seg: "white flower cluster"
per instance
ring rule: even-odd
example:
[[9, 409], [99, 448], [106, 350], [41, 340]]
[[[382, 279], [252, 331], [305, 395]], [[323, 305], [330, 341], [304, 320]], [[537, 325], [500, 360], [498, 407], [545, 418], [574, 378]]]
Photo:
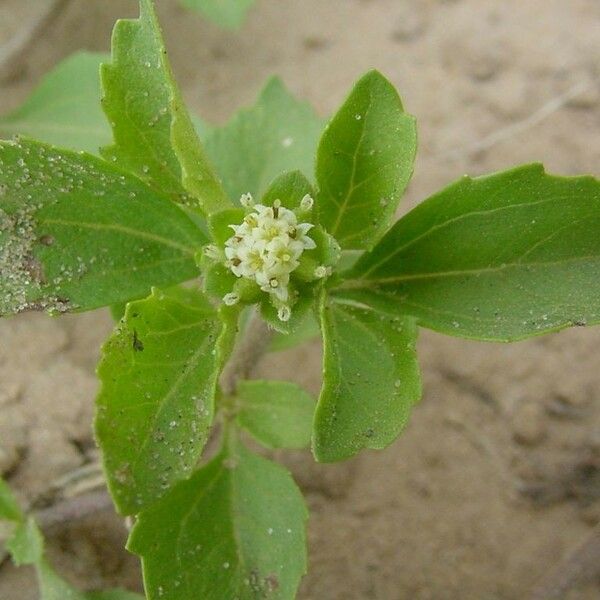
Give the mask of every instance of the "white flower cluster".
[[[313, 225], [309, 223], [298, 223], [297, 215], [292, 211], [282, 206], [280, 201], [276, 200], [271, 207], [260, 204], [252, 205], [252, 197], [248, 193], [241, 198], [243, 205], [252, 209], [240, 225], [229, 225], [235, 234], [225, 242], [226, 266], [238, 277], [243, 277], [255, 281], [262, 290], [272, 295], [280, 320], [288, 320], [291, 314], [289, 306], [289, 288], [290, 274], [298, 267], [300, 258], [304, 250], [314, 249], [316, 245], [314, 241], [308, 234]], [[301, 202], [301, 209], [307, 211], [312, 207], [313, 201], [307, 194]], [[226, 303], [233, 304], [238, 300], [237, 295], [232, 293], [223, 298]]]

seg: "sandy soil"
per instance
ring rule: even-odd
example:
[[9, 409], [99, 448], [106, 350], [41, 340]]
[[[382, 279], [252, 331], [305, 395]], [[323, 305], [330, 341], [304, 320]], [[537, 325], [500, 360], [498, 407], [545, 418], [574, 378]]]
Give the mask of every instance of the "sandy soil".
[[[510, 346], [471, 343], [424, 332], [420, 341], [425, 393], [405, 434], [387, 452], [367, 453], [341, 466], [315, 466], [304, 452], [281, 457], [293, 470], [310, 504], [310, 570], [299, 596], [302, 600], [481, 600], [526, 598], [533, 584], [573, 548], [600, 519], [600, 330], [579, 329]], [[419, 118], [421, 152], [403, 211], [462, 173], [477, 174], [532, 160], [542, 160], [550, 170], [564, 173], [597, 172], [600, 159], [600, 3], [590, 0], [260, 0], [240, 34], [225, 33], [184, 11], [175, 1], [163, 0], [159, 5], [174, 66], [190, 104], [207, 118], [221, 122], [239, 106], [251, 102], [267, 76], [278, 72], [295, 93], [311, 101], [324, 116], [341, 102], [352, 82], [369, 67], [378, 67], [398, 85], [408, 109]], [[90, 426], [96, 384], [93, 372], [99, 344], [112, 327], [108, 314], [101, 312], [52, 320], [42, 315], [26, 315], [0, 323], [0, 469], [25, 499], [45, 492], [57, 478], [90, 460], [93, 453]], [[114, 18], [135, 13], [135, 1], [75, 0], [0, 85], [0, 111], [19, 104], [43, 72], [76, 48], [106, 49]], [[53, 533], [49, 539], [52, 561], [74, 582], [89, 587], [120, 584], [135, 588], [140, 582], [135, 559], [120, 549], [126, 535], [119, 520], [108, 513]], [[320, 348], [316, 344], [266, 358], [258, 369], [264, 376], [274, 369], [318, 392]], [[31, 600], [37, 597], [31, 572], [4, 564], [0, 570], [0, 599]], [[0, 5], [0, 44], [14, 34], [23, 18], [31, 18], [43, 3], [32, 0], [4, 0]], [[567, 596], [571, 600], [599, 598], [598, 581], [581, 584]]]

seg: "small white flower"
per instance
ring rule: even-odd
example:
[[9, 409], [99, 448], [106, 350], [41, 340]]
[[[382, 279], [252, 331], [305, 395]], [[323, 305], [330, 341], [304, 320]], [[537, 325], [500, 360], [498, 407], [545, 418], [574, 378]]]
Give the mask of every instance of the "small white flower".
[[317, 246], [314, 240], [307, 235], [308, 231], [312, 229], [313, 225], [309, 223], [303, 223], [296, 226], [296, 231], [294, 237], [299, 243], [301, 243], [304, 249], [313, 249]]
[[[317, 246], [308, 233], [314, 226], [310, 223], [299, 223], [295, 212], [284, 207], [278, 199], [273, 202], [273, 206], [254, 204], [250, 196], [245, 194], [240, 201], [245, 206], [252, 209], [244, 218], [243, 223], [229, 225], [234, 235], [225, 242], [225, 264], [236, 276], [254, 280], [260, 289], [271, 295], [281, 320], [288, 320], [292, 310], [288, 307], [290, 274], [299, 266], [300, 258], [305, 250], [313, 249]], [[312, 198], [304, 197], [302, 208], [312, 207]], [[226, 296], [231, 303], [231, 293]]]

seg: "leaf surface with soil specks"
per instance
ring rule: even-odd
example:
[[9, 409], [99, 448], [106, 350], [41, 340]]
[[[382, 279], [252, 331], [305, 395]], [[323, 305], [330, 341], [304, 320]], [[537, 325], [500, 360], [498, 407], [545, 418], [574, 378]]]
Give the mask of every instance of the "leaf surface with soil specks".
[[206, 237], [183, 211], [163, 196], [151, 190], [138, 179], [95, 157], [58, 149], [34, 141], [22, 140], [18, 142], [0, 142], [0, 316], [33, 309], [45, 309], [57, 312], [92, 309], [147, 295], [152, 285], [168, 286], [193, 278], [198, 274], [193, 255], [206, 241]]
[[213, 417], [217, 378], [227, 350], [234, 325], [225, 315], [234, 313], [233, 309], [223, 309], [220, 320], [218, 313], [199, 291], [181, 288], [162, 292], [156, 289], [148, 299], [128, 303], [125, 316], [103, 348], [103, 357], [97, 370], [103, 386], [97, 400], [96, 437], [101, 447], [110, 490], [118, 510], [124, 514], [135, 514], [164, 494], [176, 482], [190, 474], [205, 444]]
[[313, 451], [318, 461], [331, 462], [349, 458], [364, 448], [380, 449], [386, 447], [395, 439], [407, 422], [412, 406], [420, 398], [421, 385], [416, 353], [417, 328], [414, 319], [404, 316], [388, 316], [368, 306], [352, 302], [338, 301], [323, 294], [321, 306], [321, 324], [324, 342], [323, 361], [323, 384], [314, 419]]
[[208, 464], [187, 481], [181, 482], [155, 504], [140, 514], [131, 534], [128, 549], [142, 557], [145, 585], [149, 598], [165, 597], [171, 600], [189, 600], [193, 598], [208, 600], [293, 600], [301, 577], [306, 570], [305, 527], [307, 512], [300, 492], [287, 471], [280, 466], [252, 453], [237, 442], [229, 440], [226, 447]]
[[389, 227], [400, 199], [412, 175], [416, 149], [416, 126], [414, 117], [405, 112], [400, 98], [391, 83], [376, 71], [371, 71], [359, 80], [345, 102], [325, 129], [318, 148], [316, 170], [319, 193], [316, 206], [320, 222], [330, 234], [334, 236], [344, 250], [370, 248]]
[[140, 0], [140, 18], [118, 21], [113, 32], [111, 63], [103, 65], [101, 73], [104, 93], [103, 107], [112, 126], [115, 142], [113, 146], [103, 149], [103, 155], [134, 172], [150, 186], [169, 196], [173, 200], [199, 209], [208, 214], [228, 206], [229, 202], [204, 153], [171, 71], [152, 0]]
[[541, 165], [533, 164], [474, 179], [465, 177], [426, 200], [397, 222], [372, 251], [361, 257], [335, 295], [374, 306], [390, 315], [413, 315], [421, 325], [449, 335], [493, 341], [513, 341], [573, 326], [600, 323], [600, 181], [590, 177], [563, 177], [547, 174]]

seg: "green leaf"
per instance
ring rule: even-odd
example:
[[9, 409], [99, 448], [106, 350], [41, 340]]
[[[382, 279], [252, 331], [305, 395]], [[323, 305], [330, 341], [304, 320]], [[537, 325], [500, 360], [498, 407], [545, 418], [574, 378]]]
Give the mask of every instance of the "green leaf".
[[416, 150], [416, 126], [414, 117], [407, 114], [395, 89], [379, 72], [371, 71], [358, 82], [341, 108], [326, 128], [318, 147], [316, 172], [320, 191], [317, 206], [320, 222], [330, 234], [336, 238], [343, 249], [362, 249], [371, 247], [389, 226], [402, 195], [411, 177]]
[[146, 295], [152, 285], [169, 286], [195, 277], [198, 273], [194, 258], [195, 252], [206, 242], [206, 238], [187, 216], [165, 197], [152, 191], [137, 179], [94, 157], [53, 148], [37, 142], [24, 140], [17, 142], [0, 142], [0, 299], [0, 315], [41, 308], [59, 312], [70, 310], [88, 310]]
[[44, 548], [44, 543], [42, 535], [35, 522], [32, 518], [28, 518], [19, 524], [6, 544], [6, 548], [10, 553], [16, 566], [29, 565], [33, 565], [42, 560]]
[[60, 577], [56, 573], [47, 561], [44, 555], [44, 541], [43, 536], [33, 518], [29, 518], [18, 526], [12, 537], [7, 543], [7, 548], [11, 554], [14, 562], [17, 566], [28, 565], [33, 565], [36, 571], [40, 592], [40, 600], [144, 600], [141, 595], [117, 589], [97, 592], [83, 593], [76, 590]]
[[113, 589], [115, 590], [110, 590], [95, 592], [88, 592], [85, 596], [86, 600], [143, 600], [146, 598], [139, 594], [120, 589]]
[[151, 0], [140, 0], [140, 18], [135, 20], [119, 20], [115, 26], [112, 44], [112, 64], [103, 64], [101, 72], [104, 93], [103, 106], [113, 130], [115, 145], [103, 150], [103, 155], [132, 171], [154, 188], [169, 195], [174, 201], [197, 206], [207, 213], [226, 207], [229, 202], [204, 153], [171, 72], [160, 29]]
[[306, 569], [305, 541], [305, 522], [307, 514], [301, 495], [288, 472], [280, 466], [253, 454], [243, 447], [230, 441], [227, 448], [189, 480], [178, 484], [171, 492], [141, 514], [131, 534], [128, 548], [142, 557], [145, 587], [149, 599], [189, 600], [196, 597], [205, 600], [293, 600], [300, 579]]
[[35, 565], [40, 591], [40, 596], [41, 600], [89, 600], [87, 595], [75, 589], [63, 579], [54, 571], [45, 558], [41, 557]]
[[284, 173], [278, 176], [271, 182], [261, 200], [262, 204], [268, 206], [273, 205], [274, 201], [279, 199], [284, 207], [292, 210], [299, 207], [302, 199], [307, 195], [314, 197], [315, 193], [313, 188], [310, 182], [299, 170]]
[[355, 278], [343, 284], [335, 294], [377, 307], [391, 314], [411, 314], [422, 325], [450, 335], [493, 341], [513, 341], [575, 325], [600, 323], [600, 182], [590, 177], [559, 177], [546, 174], [541, 165], [528, 165], [497, 174], [473, 179], [465, 177], [422, 203], [397, 223], [372, 252], [361, 259], [349, 276]]
[[238, 423], [247, 430], [261, 443], [269, 449], [282, 448], [299, 449], [307, 447], [310, 443], [315, 402], [311, 395], [298, 386], [292, 383], [280, 381], [253, 380], [239, 382], [237, 394]]
[[22, 521], [24, 517], [22, 512], [8, 484], [4, 480], [0, 478], [0, 520], [18, 521]]
[[111, 315], [114, 321], [117, 322], [121, 320], [124, 317], [127, 304], [127, 302], [119, 302], [121, 303], [114, 304], [109, 307]]
[[406, 317], [388, 317], [366, 306], [357, 303], [337, 301], [323, 294], [321, 309], [321, 320], [324, 342], [323, 385], [315, 416], [313, 450], [318, 462], [332, 462], [349, 458], [364, 448], [382, 449], [395, 439], [406, 423], [412, 406], [420, 398], [421, 390], [420, 377], [415, 349], [417, 330], [414, 320]]
[[269, 347], [269, 351], [274, 352], [285, 350], [309, 341], [316, 338], [320, 335], [320, 327], [314, 315], [313, 311], [307, 311], [298, 324], [295, 330], [286, 334], [276, 332], [272, 339], [271, 343]]
[[226, 126], [211, 130], [204, 140], [206, 152], [216, 166], [219, 174], [229, 196], [237, 200], [244, 193], [250, 192], [256, 198], [260, 198], [272, 180], [285, 171], [299, 170], [309, 175], [313, 172], [315, 148], [322, 128], [322, 123], [308, 103], [297, 101], [287, 90], [279, 79], [273, 78], [267, 83], [255, 105], [236, 114]]
[[265, 293], [259, 298], [260, 304], [260, 314], [269, 327], [284, 335], [293, 335], [297, 330], [303, 326], [308, 313], [312, 313], [315, 306], [315, 296], [314, 289], [309, 286], [299, 290], [299, 295], [292, 307], [291, 318], [287, 321], [281, 321], [278, 316], [277, 311], [269, 297]]
[[155, 289], [148, 299], [129, 303], [123, 320], [105, 345], [98, 371], [102, 386], [97, 402], [96, 436], [102, 451], [110, 490], [118, 510], [123, 514], [136, 514], [145, 506], [160, 497], [177, 481], [188, 476], [195, 465], [205, 444], [214, 413], [214, 399], [218, 376], [234, 325], [229, 318], [225, 326], [215, 310], [199, 291], [181, 288], [162, 292]]
[[38, 139], [57, 146], [97, 153], [99, 148], [109, 143], [111, 138], [110, 129], [102, 112], [100, 101], [101, 96], [99, 71], [101, 62], [107, 59], [106, 54], [79, 52], [67, 58], [45, 76], [39, 85], [21, 107], [0, 118], [0, 135], [7, 137], [18, 134]]
[[247, 12], [254, 2], [254, 0], [182, 0], [183, 4], [192, 9], [199, 11], [218, 25], [225, 28], [234, 29], [238, 29], [244, 22]]
[[144, 597], [138, 594], [119, 589], [83, 593], [74, 588], [57, 574], [49, 564], [45, 558], [41, 558], [36, 565], [37, 578], [40, 589], [40, 600], [144, 600]]

